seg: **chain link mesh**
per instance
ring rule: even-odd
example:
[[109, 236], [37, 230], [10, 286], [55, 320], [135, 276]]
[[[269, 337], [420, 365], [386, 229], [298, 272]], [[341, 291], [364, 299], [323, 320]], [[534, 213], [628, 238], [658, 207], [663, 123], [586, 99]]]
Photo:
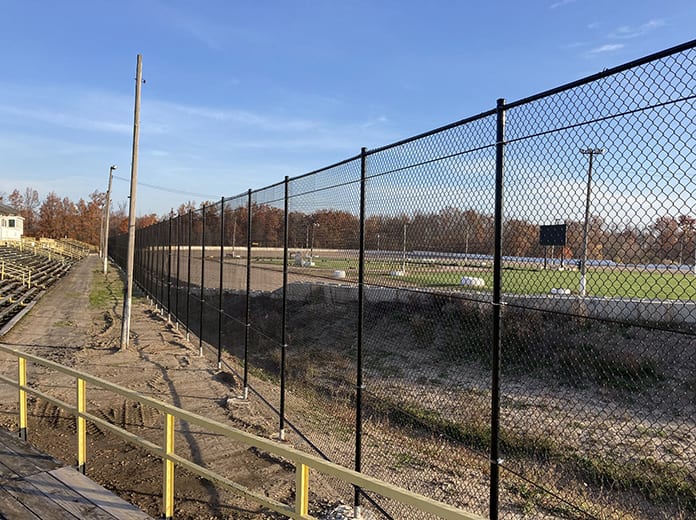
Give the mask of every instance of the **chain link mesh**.
[[[304, 448], [351, 468], [359, 457], [363, 472], [473, 512], [503, 518], [689, 518], [696, 514], [696, 302], [696, 131], [696, 51], [686, 46], [673, 52], [492, 111], [315, 172], [179, 216], [139, 232], [136, 277], [144, 289], [196, 335], [236, 356], [262, 385], [257, 394], [295, 428]], [[362, 506], [385, 518], [425, 518], [410, 508], [370, 494]], [[321, 482], [332, 498], [350, 501], [351, 488], [329, 478]], [[503, 166], [502, 205], [496, 209], [496, 160]], [[112, 238], [114, 259], [125, 263], [125, 238]], [[496, 124], [504, 112], [504, 143], [496, 143]], [[495, 258], [497, 222], [501, 230], [502, 254]], [[364, 386], [355, 390], [360, 369]], [[499, 280], [502, 301], [494, 301]], [[363, 335], [357, 333], [363, 308]]]

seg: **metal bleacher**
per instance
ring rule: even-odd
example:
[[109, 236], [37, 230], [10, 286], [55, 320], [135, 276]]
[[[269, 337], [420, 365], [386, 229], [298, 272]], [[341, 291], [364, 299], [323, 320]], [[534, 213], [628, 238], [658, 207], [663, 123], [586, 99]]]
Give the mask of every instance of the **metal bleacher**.
[[78, 241], [66, 240], [51, 241], [26, 239], [0, 242], [0, 330], [34, 301], [39, 298], [44, 291], [68, 272], [71, 266], [89, 253], [89, 246]]

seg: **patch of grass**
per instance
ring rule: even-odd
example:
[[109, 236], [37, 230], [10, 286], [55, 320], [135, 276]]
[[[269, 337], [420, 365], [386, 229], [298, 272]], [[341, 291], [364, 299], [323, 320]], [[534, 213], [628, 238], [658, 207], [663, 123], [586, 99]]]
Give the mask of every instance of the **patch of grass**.
[[[588, 324], [592, 320], [572, 321], [547, 313], [514, 309], [506, 309], [502, 322], [501, 337], [501, 367], [503, 374], [528, 375], [543, 378], [552, 377], [561, 384], [574, 387], [597, 386], [627, 393], [640, 392], [666, 379], [665, 367], [648, 352], [637, 352], [615, 345], [611, 337], [617, 333], [609, 330], [600, 345], [588, 338], [604, 337], [601, 330], [596, 331]], [[486, 369], [491, 367], [492, 314], [468, 303], [453, 303], [420, 310], [409, 320], [413, 335], [422, 345], [435, 345], [442, 354], [442, 363], [474, 362]]]
[[396, 453], [394, 465], [394, 469], [409, 468], [418, 469], [426, 466], [425, 462], [409, 453], [406, 452]]
[[575, 386], [581, 386], [589, 383], [621, 391], [633, 392], [650, 387], [665, 378], [661, 365], [654, 360], [634, 353], [619, 353], [602, 349], [596, 346], [584, 343], [574, 346], [570, 346], [559, 352], [557, 360], [554, 364], [554, 370], [561, 380]]
[[[563, 466], [564, 470], [582, 481], [590, 483], [600, 489], [612, 489], [639, 492], [653, 502], [671, 503], [677, 501], [688, 511], [696, 513], [696, 477], [685, 467], [672, 463], [659, 461], [653, 458], [638, 459], [631, 461], [607, 460], [589, 455], [569, 452], [565, 447], [550, 436], [524, 434], [502, 429], [500, 436], [500, 451], [510, 456], [546, 462], [553, 459]], [[442, 436], [476, 450], [485, 451], [490, 450], [490, 429], [486, 423], [456, 423], [444, 417], [437, 411], [410, 404], [396, 404], [388, 400], [371, 398], [368, 413], [388, 418], [391, 424], [400, 428], [408, 428], [423, 435], [438, 437]], [[523, 493], [530, 502], [526, 507], [534, 509], [536, 492]], [[544, 494], [538, 494], [540, 501]]]
[[92, 282], [89, 297], [90, 306], [95, 309], [103, 309], [111, 306], [116, 302], [117, 302], [122, 291], [122, 285], [120, 284], [119, 291], [113, 286], [114, 282], [103, 275], [101, 271], [95, 270], [93, 274]]
[[566, 458], [579, 472], [585, 480], [598, 486], [611, 487], [626, 490], [637, 489], [649, 499], [654, 502], [680, 503], [685, 509], [691, 512], [696, 512], [696, 476], [685, 467], [672, 463], [658, 461], [651, 457], [636, 460], [628, 463], [611, 460], [602, 460], [579, 455], [573, 455]]
[[54, 326], [59, 327], [70, 327], [74, 326], [74, 323], [68, 320], [59, 320], [54, 323]]

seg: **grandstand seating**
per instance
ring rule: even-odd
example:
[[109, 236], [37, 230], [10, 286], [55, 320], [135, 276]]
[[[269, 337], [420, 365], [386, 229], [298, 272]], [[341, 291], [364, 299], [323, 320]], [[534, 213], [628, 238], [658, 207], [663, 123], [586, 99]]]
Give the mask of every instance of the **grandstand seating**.
[[24, 239], [20, 241], [9, 241], [0, 243], [0, 329], [34, 300], [38, 299], [44, 291], [69, 271], [71, 266], [89, 253], [90, 249], [88, 245], [76, 241], [64, 240], [47, 242], [30, 239]]

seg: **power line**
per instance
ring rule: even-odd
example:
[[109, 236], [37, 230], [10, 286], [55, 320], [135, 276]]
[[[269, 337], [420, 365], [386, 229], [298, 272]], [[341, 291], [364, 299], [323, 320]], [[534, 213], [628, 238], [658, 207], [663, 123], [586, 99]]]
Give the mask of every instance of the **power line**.
[[[203, 194], [168, 188], [161, 186], [154, 185], [141, 182], [137, 182], [138, 186], [142, 186], [157, 190], [163, 191], [176, 194], [183, 195], [199, 197], [205, 198], [211, 200], [217, 200], [219, 197], [215, 195]], [[130, 180], [122, 177], [114, 176], [115, 179], [122, 181], [130, 182]]]

